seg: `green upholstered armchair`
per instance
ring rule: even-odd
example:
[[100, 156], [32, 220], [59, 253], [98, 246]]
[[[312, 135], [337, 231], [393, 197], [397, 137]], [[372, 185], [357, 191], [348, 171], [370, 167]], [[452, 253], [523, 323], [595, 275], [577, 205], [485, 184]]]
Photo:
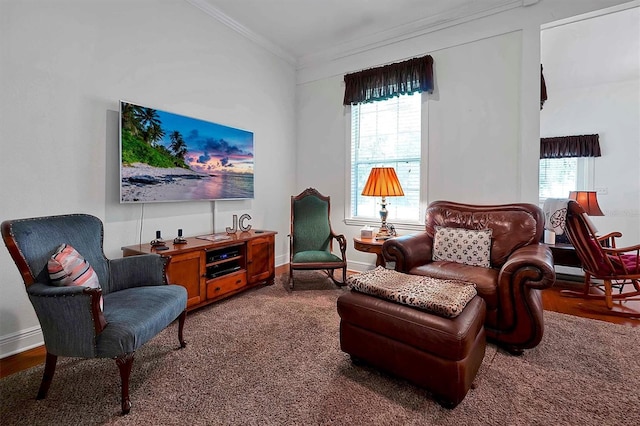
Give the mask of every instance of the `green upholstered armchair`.
[[[290, 288], [294, 288], [293, 270], [324, 270], [336, 285], [345, 285], [347, 263], [346, 256], [346, 240], [344, 236], [335, 234], [331, 228], [330, 219], [330, 197], [321, 195], [315, 188], [308, 188], [299, 195], [291, 197], [291, 232], [289, 236], [290, 240], [290, 267], [289, 282]], [[338, 242], [341, 254], [340, 258], [331, 252], [334, 239]], [[342, 281], [335, 280], [334, 273], [335, 269], [342, 269]]]
[[[128, 413], [131, 406], [129, 395], [129, 379], [135, 351], [179, 317], [178, 336], [181, 348], [186, 346], [182, 335], [186, 314], [187, 293], [183, 286], [166, 284], [166, 260], [156, 254], [108, 260], [103, 253], [103, 224], [97, 217], [82, 214], [4, 221], [1, 226], [3, 239], [23, 278], [29, 298], [39, 319], [47, 352], [44, 373], [37, 398], [46, 398], [54, 373], [58, 356], [115, 359], [121, 375], [121, 406], [123, 415]], [[73, 247], [95, 272], [100, 289], [80, 285], [52, 286], [48, 265], [52, 256], [63, 243]]]

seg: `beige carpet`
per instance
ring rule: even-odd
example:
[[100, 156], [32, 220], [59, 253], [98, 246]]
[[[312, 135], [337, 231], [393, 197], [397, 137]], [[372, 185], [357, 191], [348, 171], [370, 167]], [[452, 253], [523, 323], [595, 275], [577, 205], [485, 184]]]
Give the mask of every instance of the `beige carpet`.
[[343, 292], [317, 273], [301, 273], [294, 292], [286, 291], [286, 282], [278, 281], [275, 286], [258, 288], [189, 314], [185, 329], [187, 349], [177, 350], [177, 329], [174, 324], [137, 352], [131, 379], [132, 410], [128, 416], [119, 416], [119, 375], [114, 361], [106, 360], [60, 359], [47, 400], [34, 400], [41, 379], [42, 367], [36, 367], [0, 380], [1, 403], [0, 423], [4, 425], [174, 424], [231, 425], [473, 425], [549, 425], [640, 425], [640, 329], [545, 312], [545, 336], [540, 346], [516, 358], [490, 345], [476, 381], [477, 386], [455, 410], [445, 410], [431, 400], [426, 392], [407, 383], [370, 369], [352, 365], [348, 356], [339, 350], [339, 318], [336, 312], [336, 298]]

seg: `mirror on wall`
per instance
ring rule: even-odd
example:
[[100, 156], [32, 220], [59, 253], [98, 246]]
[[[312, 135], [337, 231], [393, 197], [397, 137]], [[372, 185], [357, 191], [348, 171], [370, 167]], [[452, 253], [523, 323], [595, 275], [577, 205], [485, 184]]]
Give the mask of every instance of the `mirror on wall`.
[[619, 231], [623, 233], [622, 243], [628, 245], [640, 242], [640, 179], [637, 166], [640, 162], [640, 36], [640, 7], [620, 6], [545, 25], [541, 28], [541, 58], [548, 98], [540, 112], [540, 138], [576, 135], [598, 134], [602, 152], [600, 157], [588, 159], [579, 158], [567, 165], [567, 173], [575, 173], [576, 190], [596, 190], [604, 216], [592, 218], [601, 232]]

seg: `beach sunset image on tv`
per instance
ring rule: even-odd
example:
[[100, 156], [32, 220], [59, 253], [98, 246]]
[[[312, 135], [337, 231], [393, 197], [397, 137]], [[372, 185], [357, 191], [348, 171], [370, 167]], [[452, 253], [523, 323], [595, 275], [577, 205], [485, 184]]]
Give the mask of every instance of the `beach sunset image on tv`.
[[120, 182], [120, 202], [127, 203], [235, 199], [254, 198], [254, 155], [253, 136], [251, 132], [164, 111], [120, 101]]

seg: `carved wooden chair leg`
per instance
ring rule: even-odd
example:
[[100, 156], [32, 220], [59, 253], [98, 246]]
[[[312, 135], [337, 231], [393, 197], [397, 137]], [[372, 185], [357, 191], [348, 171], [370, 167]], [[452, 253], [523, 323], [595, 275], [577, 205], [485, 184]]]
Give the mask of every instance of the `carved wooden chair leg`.
[[289, 288], [292, 289], [294, 288], [294, 282], [293, 273], [293, 269], [290, 268], [289, 273]]
[[186, 308], [181, 314], [179, 317], [178, 333], [178, 337], [180, 344], [181, 349], [186, 347], [186, 342], [183, 338], [183, 329], [187, 313]]
[[122, 414], [125, 415], [129, 413], [131, 408], [131, 404], [129, 394], [129, 380], [132, 367], [134, 359], [134, 352], [130, 352], [119, 356], [115, 358], [117, 364], [120, 372], [121, 380], [121, 400]]
[[334, 283], [337, 286], [341, 287], [345, 285], [346, 285], [346, 268], [344, 268], [343, 271], [343, 277], [342, 282], [338, 281], [335, 277], [335, 269], [327, 270], [325, 271], [329, 277]]
[[334, 284], [338, 285], [338, 284], [334, 276], [334, 270], [332, 269], [327, 269], [323, 271], [327, 276], [327, 277], [331, 279]]
[[45, 367], [41, 384], [37, 395], [37, 399], [42, 399], [46, 398], [47, 394], [55, 372], [57, 360], [57, 356], [47, 352], [46, 357], [45, 363]]
[[591, 284], [591, 278], [590, 274], [585, 273], [585, 278], [584, 295], [587, 296], [590, 294]]
[[608, 309], [612, 309], [613, 307], [613, 297], [612, 282], [609, 280], [604, 280], [605, 292], [605, 302]]

